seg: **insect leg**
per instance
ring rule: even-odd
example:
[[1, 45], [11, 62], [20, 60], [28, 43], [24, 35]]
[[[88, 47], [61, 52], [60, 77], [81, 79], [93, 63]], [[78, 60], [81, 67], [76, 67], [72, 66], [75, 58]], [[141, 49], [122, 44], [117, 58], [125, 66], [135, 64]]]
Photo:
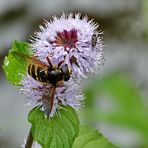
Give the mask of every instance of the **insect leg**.
[[49, 57], [46, 57], [47, 60], [50, 66], [52, 67], [51, 61]]

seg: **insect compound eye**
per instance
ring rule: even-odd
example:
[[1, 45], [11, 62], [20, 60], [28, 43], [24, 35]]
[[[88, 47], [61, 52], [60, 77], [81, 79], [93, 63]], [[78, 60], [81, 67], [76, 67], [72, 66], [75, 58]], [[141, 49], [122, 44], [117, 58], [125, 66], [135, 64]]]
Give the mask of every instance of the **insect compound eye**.
[[69, 74], [69, 70], [67, 66], [67, 64], [66, 64], [62, 66], [61, 69], [62, 72], [64, 76], [68, 76]]
[[61, 68], [62, 74], [63, 72], [64, 81], [68, 81], [70, 78], [70, 72], [68, 67], [66, 63], [65, 66], [64, 64]]
[[98, 38], [97, 34], [93, 34], [92, 37], [93, 40], [97, 40], [97, 36]]

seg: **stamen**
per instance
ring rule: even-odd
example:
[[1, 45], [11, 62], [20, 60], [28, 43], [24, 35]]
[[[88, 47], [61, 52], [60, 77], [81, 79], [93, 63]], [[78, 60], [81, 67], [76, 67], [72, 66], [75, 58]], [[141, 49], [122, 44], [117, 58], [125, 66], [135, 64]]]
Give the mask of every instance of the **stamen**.
[[73, 29], [69, 31], [65, 30], [62, 32], [57, 32], [57, 36], [55, 38], [56, 40], [51, 43], [56, 43], [56, 46], [62, 46], [66, 49], [64, 50], [69, 50], [69, 49], [77, 47], [75, 45], [78, 40], [77, 35], [77, 31], [74, 29]]

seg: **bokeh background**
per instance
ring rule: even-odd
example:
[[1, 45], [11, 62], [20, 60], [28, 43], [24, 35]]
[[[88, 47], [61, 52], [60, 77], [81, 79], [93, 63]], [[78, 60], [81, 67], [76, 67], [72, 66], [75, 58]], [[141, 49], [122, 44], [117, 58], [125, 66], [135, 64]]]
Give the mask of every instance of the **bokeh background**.
[[104, 32], [105, 56], [105, 65], [101, 68], [99, 76], [89, 76], [89, 80], [84, 82], [86, 97], [86, 107], [80, 114], [82, 123], [87, 124], [96, 128], [114, 144], [122, 148], [148, 148], [148, 85], [148, 22], [148, 0], [44, 0], [40, 1], [32, 0], [0, 0], [0, 80], [0, 148], [19, 148], [29, 131], [30, 125], [27, 121], [27, 115], [31, 107], [23, 107], [25, 101], [24, 96], [17, 93], [17, 87], [10, 85], [5, 78], [2, 68], [4, 57], [8, 52], [14, 40], [29, 41], [30, 35], [33, 35], [33, 32], [38, 30], [38, 26], [43, 23], [43, 19], [49, 20], [51, 16], [56, 14], [58, 15], [63, 12], [80, 12], [83, 14], [87, 14], [90, 18], [94, 18], [100, 25], [100, 29]]

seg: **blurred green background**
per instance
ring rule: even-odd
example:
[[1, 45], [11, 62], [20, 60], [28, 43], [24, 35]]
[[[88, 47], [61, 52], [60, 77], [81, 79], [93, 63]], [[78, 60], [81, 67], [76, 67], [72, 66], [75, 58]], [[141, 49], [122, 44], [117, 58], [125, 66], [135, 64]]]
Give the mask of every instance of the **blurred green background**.
[[[111, 142], [122, 148], [148, 148], [148, 90], [148, 48], [147, 44], [148, 38], [148, 0], [77, 0], [44, 0], [40, 1], [32, 0], [0, 0], [0, 64], [2, 65], [5, 54], [6, 55], [14, 40], [29, 41], [30, 35], [33, 35], [33, 32], [38, 30], [38, 26], [42, 23], [43, 19], [50, 19], [51, 16], [56, 14], [58, 15], [64, 11], [67, 12], [80, 12], [83, 14], [87, 14], [90, 18], [94, 18], [100, 24], [100, 28], [104, 33], [105, 55], [105, 65], [101, 68], [99, 76], [89, 76], [89, 80], [83, 82], [86, 95], [86, 107], [80, 112], [81, 122], [92, 126], [99, 129], [103, 135], [107, 137]], [[31, 107], [23, 107], [25, 101], [24, 97], [17, 92], [17, 88], [9, 84], [5, 78], [2, 68], [0, 70], [0, 142], [0, 148], [19, 148], [28, 133], [30, 125], [27, 122], [27, 115]]]

